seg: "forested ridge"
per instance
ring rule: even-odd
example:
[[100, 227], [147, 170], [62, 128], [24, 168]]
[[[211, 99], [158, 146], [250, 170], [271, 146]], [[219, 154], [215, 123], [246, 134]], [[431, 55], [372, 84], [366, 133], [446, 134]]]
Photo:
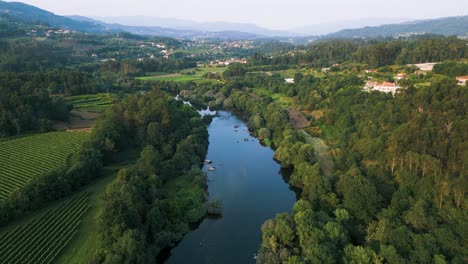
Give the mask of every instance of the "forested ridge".
[[454, 59], [466, 58], [468, 51], [466, 42], [455, 37], [448, 37], [429, 36], [410, 40], [333, 40], [314, 43], [304, 48], [279, 53], [269, 57], [259, 53], [254, 54], [251, 59], [252, 65], [311, 65], [317, 67], [328, 67], [332, 65], [347, 62], [366, 64], [370, 67], [380, 67], [393, 64], [408, 64], [428, 62], [439, 62]]

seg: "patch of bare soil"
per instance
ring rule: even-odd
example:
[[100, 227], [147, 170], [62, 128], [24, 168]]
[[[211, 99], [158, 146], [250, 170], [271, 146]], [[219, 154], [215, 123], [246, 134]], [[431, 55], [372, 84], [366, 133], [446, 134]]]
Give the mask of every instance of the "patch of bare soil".
[[77, 112], [72, 112], [68, 122], [57, 122], [54, 124], [54, 128], [57, 129], [69, 131], [71, 132], [76, 131], [91, 131], [96, 121], [96, 120], [101, 114], [96, 112], [86, 111], [75, 111]]
[[310, 126], [310, 124], [309, 122], [302, 112], [295, 108], [291, 108], [293, 109], [288, 109], [288, 112], [290, 120], [294, 127], [300, 129]]

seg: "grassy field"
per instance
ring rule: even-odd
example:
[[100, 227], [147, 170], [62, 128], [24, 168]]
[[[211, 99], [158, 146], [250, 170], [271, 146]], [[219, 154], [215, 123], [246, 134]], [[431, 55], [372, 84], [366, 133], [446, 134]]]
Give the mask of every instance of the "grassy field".
[[273, 93], [268, 90], [264, 89], [259, 89], [257, 88], [253, 90], [254, 94], [258, 95], [259, 96], [270, 96], [273, 100], [273, 101], [279, 105], [283, 108], [297, 107], [292, 98], [287, 96], [287, 95], [279, 93]]
[[295, 105], [292, 99], [292, 98], [289, 97], [283, 94], [277, 93], [271, 95], [272, 99], [283, 108], [286, 108], [295, 107]]
[[299, 69], [290, 69], [271, 71], [257, 71], [249, 72], [247, 73], [252, 75], [259, 74], [265, 74], [270, 76], [274, 74], [278, 74], [282, 76], [280, 77], [287, 78], [294, 78], [295, 73], [301, 73], [305, 76], [308, 75], [312, 75], [316, 77], [323, 77], [324, 75], [325, 74], [320, 71], [315, 70], [317, 69], [310, 69], [303, 68]]
[[196, 75], [186, 75], [172, 74], [168, 74], [166, 75], [161, 75], [142, 77], [138, 77], [138, 79], [145, 81], [166, 81], [183, 82], [196, 81], [201, 80], [204, 78], [202, 76]]
[[208, 72], [215, 72], [221, 75], [227, 69], [224, 67], [196, 67], [198, 68], [183, 70], [186, 71], [194, 70], [197, 73], [193, 75], [184, 75], [176, 73], [172, 74], [160, 74], [162, 73], [151, 74], [151, 76], [137, 77], [137, 79], [144, 81], [163, 81], [186, 82], [192, 82], [200, 83], [213, 82], [217, 82], [217, 80], [210, 79], [206, 79], [202, 76]]
[[112, 103], [113, 99], [112, 98], [112, 94], [101, 93], [103, 94], [98, 94], [82, 95], [65, 97], [67, 102], [73, 105], [75, 111], [89, 111], [102, 112], [106, 110], [108, 106]]
[[50, 133], [38, 134], [14, 139], [2, 142], [0, 142], [0, 200], [8, 197], [13, 191], [23, 186], [34, 177], [49, 172], [66, 165], [69, 155], [77, 151], [81, 146], [89, 137], [89, 133], [83, 132], [52, 132]]
[[19, 224], [10, 226], [9, 230], [4, 231], [0, 235], [0, 263], [51, 263], [63, 249], [77, 234], [83, 215], [87, 212], [89, 205], [88, 194], [84, 191], [63, 201], [52, 207], [42, 211], [24, 222]]

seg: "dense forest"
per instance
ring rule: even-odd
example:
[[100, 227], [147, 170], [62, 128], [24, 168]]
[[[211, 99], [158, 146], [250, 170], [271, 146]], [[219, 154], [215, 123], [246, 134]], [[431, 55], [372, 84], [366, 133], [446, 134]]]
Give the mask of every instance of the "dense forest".
[[282, 215], [264, 225], [263, 230], [264, 235], [260, 263], [276, 263], [284, 261], [301, 261], [305, 263], [325, 262], [366, 263], [378, 262], [397, 263], [422, 263], [444, 261], [462, 264], [465, 253], [464, 244], [466, 217], [464, 203], [466, 181], [467, 127], [465, 112], [468, 96], [467, 91], [448, 80], [433, 84], [424, 90], [410, 89], [394, 98], [379, 94], [364, 94], [357, 89], [343, 88], [330, 98], [326, 116], [320, 122], [333, 131], [335, 143], [333, 151], [337, 170], [333, 176], [325, 176], [318, 166], [308, 159], [304, 162], [282, 158], [294, 156], [298, 151], [287, 152], [291, 147], [284, 147], [282, 142], [278, 145], [277, 154], [283, 165], [295, 167], [290, 182], [303, 188], [303, 200], [296, 204], [293, 215]]

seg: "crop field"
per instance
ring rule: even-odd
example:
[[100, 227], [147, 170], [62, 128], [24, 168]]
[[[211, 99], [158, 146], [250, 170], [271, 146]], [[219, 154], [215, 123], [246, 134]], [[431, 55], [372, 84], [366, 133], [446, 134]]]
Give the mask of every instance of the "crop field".
[[82, 95], [65, 97], [67, 102], [73, 105], [75, 111], [89, 111], [102, 112], [106, 110], [112, 103], [112, 95], [104, 94], [92, 94], [88, 95]]
[[54, 261], [58, 255], [69, 243], [74, 238], [77, 233], [83, 216], [89, 208], [88, 199], [88, 195], [85, 191], [73, 196], [50, 209], [29, 219], [26, 223], [20, 224], [0, 234], [0, 263], [50, 263]]
[[96, 218], [100, 210], [104, 207], [105, 203], [100, 197], [110, 183], [115, 180], [118, 172], [124, 166], [118, 165], [111, 165], [113, 166], [104, 167], [102, 173], [102, 177], [98, 180], [85, 188], [85, 192], [88, 193], [88, 202], [89, 208], [81, 219], [81, 223], [77, 234], [69, 244], [59, 253], [57, 258], [53, 261], [56, 263], [79, 264], [86, 263], [91, 263], [101, 245], [100, 244], [98, 225]]
[[38, 134], [6, 141], [0, 143], [0, 199], [5, 199], [14, 191], [24, 185], [34, 177], [42, 174], [47, 173], [66, 165], [69, 155], [77, 151], [81, 146], [89, 137], [89, 133], [85, 132], [52, 132], [50, 133]]

